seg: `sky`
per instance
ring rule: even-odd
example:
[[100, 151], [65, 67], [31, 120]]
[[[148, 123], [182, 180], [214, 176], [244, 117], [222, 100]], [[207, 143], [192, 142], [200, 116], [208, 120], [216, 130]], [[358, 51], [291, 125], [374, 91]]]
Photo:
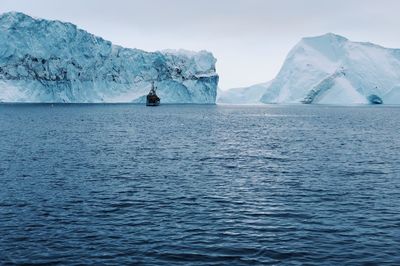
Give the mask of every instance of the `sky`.
[[330, 32], [345, 36], [350, 40], [372, 42], [386, 47], [400, 48], [400, 17], [398, 13], [400, 9], [400, 0], [337, 0], [333, 1], [309, 0], [133, 0], [0, 0], [0, 12], [17, 11], [36, 17], [72, 22], [79, 27], [121, 46], [152, 51], [168, 49], [207, 50], [213, 53], [217, 60], [217, 71], [220, 76], [220, 88], [224, 90], [231, 88], [243, 87], [271, 80], [277, 75], [288, 52], [303, 37], [316, 36]]

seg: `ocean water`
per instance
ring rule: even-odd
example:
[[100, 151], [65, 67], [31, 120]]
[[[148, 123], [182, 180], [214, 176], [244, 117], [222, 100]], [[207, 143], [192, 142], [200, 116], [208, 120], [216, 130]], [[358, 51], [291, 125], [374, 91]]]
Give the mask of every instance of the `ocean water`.
[[400, 265], [400, 108], [388, 106], [361, 106], [347, 107], [294, 105], [290, 106], [230, 106], [168, 105], [152, 108], [136, 105], [74, 105], [2, 104], [0, 108], [0, 265], [26, 264], [49, 265], [283, 265]]

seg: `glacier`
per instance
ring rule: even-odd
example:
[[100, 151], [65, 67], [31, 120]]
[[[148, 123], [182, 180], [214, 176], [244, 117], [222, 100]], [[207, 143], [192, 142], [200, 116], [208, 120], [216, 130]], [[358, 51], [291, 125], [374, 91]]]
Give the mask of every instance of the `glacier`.
[[157, 92], [163, 103], [181, 103], [214, 104], [216, 100], [219, 76], [216, 72], [216, 60], [212, 54], [206, 51], [194, 52], [183, 50], [169, 50], [153, 52], [146, 52], [142, 50], [124, 48], [87, 32], [70, 23], [34, 18], [23, 13], [15, 12], [10, 12], [0, 15], [0, 102], [54, 102], [69, 103], [134, 102], [139, 103], [144, 101], [144, 97], [150, 89], [152, 80], [158, 88]]
[[[384, 104], [400, 104], [400, 49], [385, 48], [376, 44], [361, 42], [353, 42], [344, 37], [331, 33], [322, 36], [303, 38], [289, 53], [277, 76], [267, 85], [259, 98], [257, 94], [253, 94], [254, 98], [245, 101], [268, 103], [295, 103], [318, 104], [337, 104], [341, 105], [379, 103], [378, 97]], [[240, 103], [234, 95], [225, 93], [225, 101], [233, 101]]]

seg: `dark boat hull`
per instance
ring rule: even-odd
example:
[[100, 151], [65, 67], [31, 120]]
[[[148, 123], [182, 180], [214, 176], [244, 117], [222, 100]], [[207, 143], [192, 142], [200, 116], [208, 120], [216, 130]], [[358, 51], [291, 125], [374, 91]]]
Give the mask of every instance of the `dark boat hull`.
[[146, 99], [146, 106], [159, 106], [160, 104], [160, 98], [158, 96], [154, 95], [148, 95]]

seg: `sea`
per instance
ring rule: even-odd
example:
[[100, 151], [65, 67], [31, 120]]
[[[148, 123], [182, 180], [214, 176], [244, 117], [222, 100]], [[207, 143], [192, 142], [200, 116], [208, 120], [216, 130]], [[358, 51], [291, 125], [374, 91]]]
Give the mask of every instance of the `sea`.
[[163, 105], [156, 107], [128, 104], [0, 104], [0, 265], [261, 265], [400, 265], [400, 107], [391, 106], [263, 105], [257, 106], [210, 105]]

